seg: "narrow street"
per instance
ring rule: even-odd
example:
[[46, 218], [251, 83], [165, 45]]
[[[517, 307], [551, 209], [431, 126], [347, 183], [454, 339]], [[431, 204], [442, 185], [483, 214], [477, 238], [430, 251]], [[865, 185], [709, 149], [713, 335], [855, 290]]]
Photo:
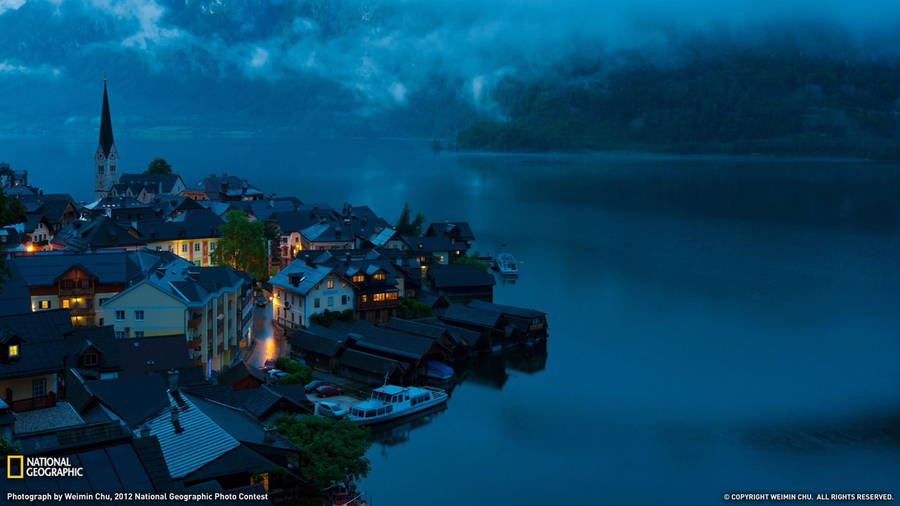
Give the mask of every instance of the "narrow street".
[[251, 332], [253, 345], [251, 351], [244, 360], [249, 367], [259, 368], [263, 367], [266, 360], [289, 355], [289, 347], [281, 332], [276, 332], [272, 320], [272, 306], [271, 301], [264, 307], [254, 307], [253, 321]]

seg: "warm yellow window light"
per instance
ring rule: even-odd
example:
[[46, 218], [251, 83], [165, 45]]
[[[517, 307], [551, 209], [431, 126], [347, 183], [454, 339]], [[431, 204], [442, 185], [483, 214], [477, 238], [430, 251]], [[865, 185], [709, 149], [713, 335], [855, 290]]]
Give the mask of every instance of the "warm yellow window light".
[[13, 358], [18, 357], [19, 353], [19, 346], [17, 345], [10, 345], [9, 348], [8, 357]]

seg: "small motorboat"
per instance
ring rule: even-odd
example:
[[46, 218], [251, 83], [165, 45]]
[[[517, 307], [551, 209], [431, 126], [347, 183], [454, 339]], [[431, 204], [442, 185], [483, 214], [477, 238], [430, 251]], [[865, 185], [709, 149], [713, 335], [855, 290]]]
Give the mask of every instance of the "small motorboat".
[[432, 387], [405, 387], [394, 385], [384, 385], [373, 390], [369, 399], [353, 405], [350, 410], [349, 419], [357, 424], [366, 425], [394, 419], [416, 413], [446, 402], [449, 396], [445, 390]]
[[440, 380], [448, 380], [452, 378], [454, 374], [453, 368], [437, 360], [427, 360], [420, 373], [429, 378]]
[[497, 255], [494, 266], [503, 276], [518, 276], [518, 271], [517, 262], [515, 258], [511, 253], [503, 252]]

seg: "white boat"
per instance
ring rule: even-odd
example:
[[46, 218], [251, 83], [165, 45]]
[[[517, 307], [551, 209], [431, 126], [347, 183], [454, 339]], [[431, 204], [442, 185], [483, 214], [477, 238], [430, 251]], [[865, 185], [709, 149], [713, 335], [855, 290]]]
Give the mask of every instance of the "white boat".
[[505, 252], [498, 254], [495, 260], [495, 267], [502, 275], [515, 276], [518, 274], [517, 262], [515, 258], [512, 254]]
[[371, 398], [353, 405], [350, 409], [349, 419], [361, 425], [365, 425], [394, 419], [413, 414], [446, 402], [449, 395], [442, 389], [430, 387], [404, 387], [393, 385], [385, 385], [372, 390]]

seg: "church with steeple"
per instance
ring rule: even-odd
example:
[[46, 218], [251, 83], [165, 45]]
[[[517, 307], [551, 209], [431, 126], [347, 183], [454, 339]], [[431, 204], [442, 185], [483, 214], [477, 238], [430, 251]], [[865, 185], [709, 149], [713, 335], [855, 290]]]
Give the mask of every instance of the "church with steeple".
[[107, 197], [112, 186], [118, 182], [118, 157], [116, 148], [114, 143], [107, 89], [107, 83], [104, 77], [104, 83], [99, 142], [95, 155], [95, 201]]

